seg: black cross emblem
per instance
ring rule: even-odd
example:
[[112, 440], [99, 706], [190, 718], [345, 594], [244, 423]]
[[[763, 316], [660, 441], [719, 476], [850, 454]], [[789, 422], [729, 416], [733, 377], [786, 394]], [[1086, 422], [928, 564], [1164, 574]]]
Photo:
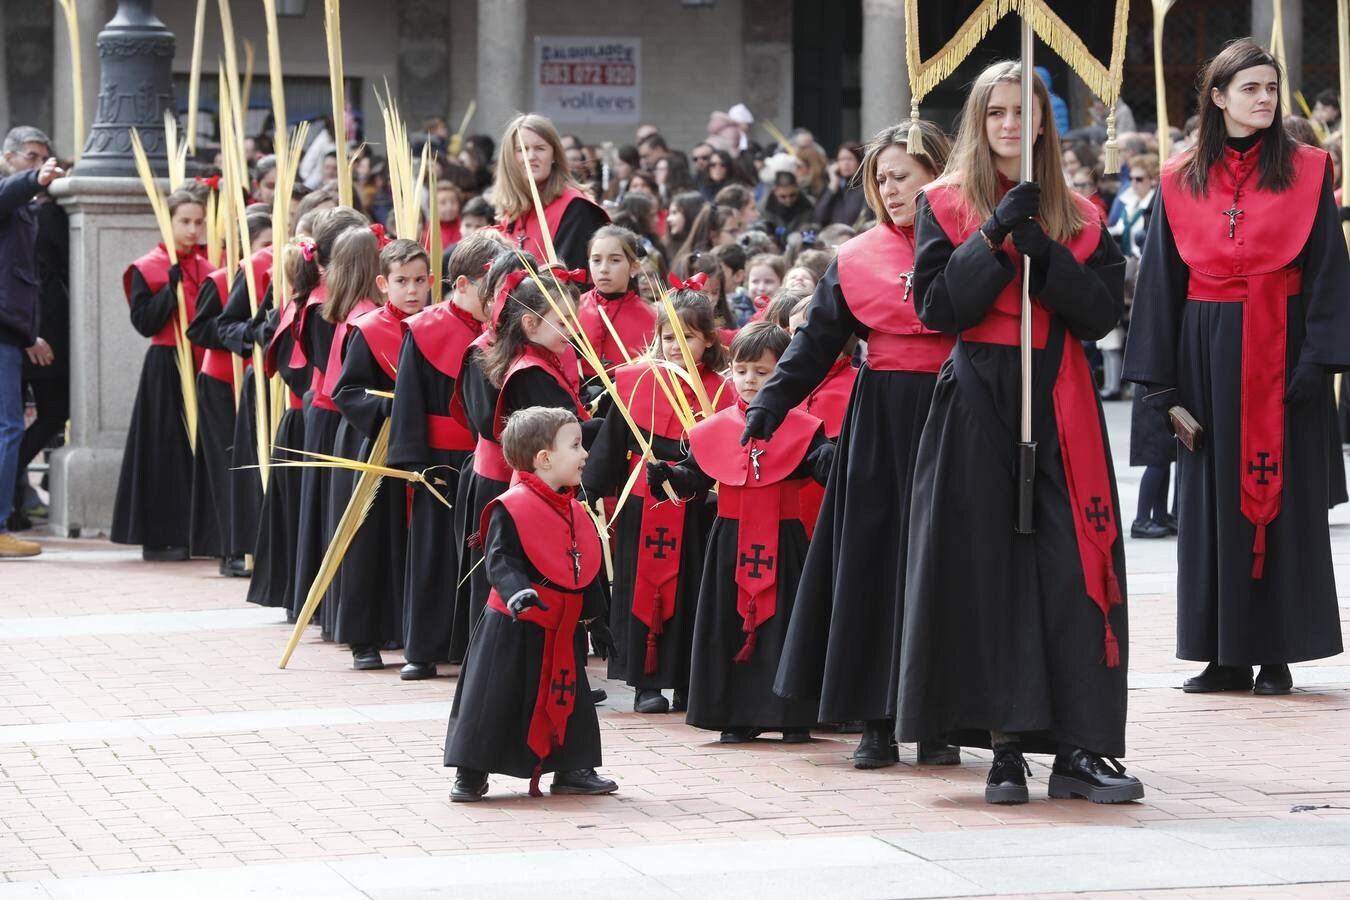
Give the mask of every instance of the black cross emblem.
[[1221, 213], [1229, 217], [1228, 235], [1229, 239], [1233, 239], [1235, 235], [1235, 231], [1238, 217], [1244, 215], [1244, 210], [1237, 208], [1235, 204], [1232, 208], [1225, 210]]
[[1268, 452], [1256, 452], [1259, 464], [1249, 461], [1247, 465], [1248, 474], [1258, 474], [1257, 483], [1261, 485], [1266, 485], [1270, 483], [1266, 477], [1267, 474], [1276, 475], [1279, 471], [1279, 462], [1267, 464], [1267, 459], [1272, 455]]
[[763, 568], [772, 571], [774, 563], [774, 556], [762, 557], [761, 552], [767, 547], [762, 544], [751, 544], [755, 556], [751, 557], [743, 553], [741, 553], [739, 565], [753, 567], [749, 577], [758, 579], [763, 577], [759, 571]]
[[667, 556], [665, 551], [667, 547], [673, 552], [677, 546], [677, 541], [672, 538], [668, 540], [664, 537], [670, 530], [665, 527], [659, 527], [655, 528], [656, 536], [655, 540], [650, 536], [645, 538], [644, 543], [646, 547], [656, 547], [653, 558], [666, 560]]
[[1101, 507], [1101, 496], [1092, 496], [1092, 506], [1084, 508], [1086, 517], [1097, 532], [1106, 532], [1106, 524], [1111, 518], [1110, 506]]
[[561, 706], [567, 706], [567, 701], [565, 695], [570, 693], [575, 699], [576, 691], [576, 683], [574, 678], [570, 683], [567, 679], [571, 669], [564, 668], [560, 670], [561, 676], [561, 681], [553, 683], [552, 690], [559, 696], [556, 701], [556, 705]]

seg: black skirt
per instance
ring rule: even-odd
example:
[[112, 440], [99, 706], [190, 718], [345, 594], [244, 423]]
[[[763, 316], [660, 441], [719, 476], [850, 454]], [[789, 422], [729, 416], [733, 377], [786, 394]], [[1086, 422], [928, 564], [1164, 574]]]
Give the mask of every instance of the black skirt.
[[[406, 661], [422, 663], [462, 662], [464, 646], [455, 657], [451, 655], [452, 628], [459, 577], [459, 540], [456, 535], [455, 508], [449, 508], [422, 486], [416, 486], [413, 491], [404, 578], [404, 653]], [[467, 453], [463, 451], [433, 451], [431, 464], [445, 466], [428, 473], [429, 477], [442, 479], [445, 483], [436, 485], [436, 489], [448, 502], [455, 504]]]
[[[304, 469], [275, 465], [270, 470], [268, 489], [263, 498], [254, 541], [254, 564], [247, 597], [249, 602], [268, 607], [289, 607], [293, 612], [299, 610], [294, 604], [296, 563], [301, 507], [301, 487]], [[273, 460], [299, 459], [298, 454], [287, 454], [288, 449], [302, 449], [305, 445], [304, 436], [305, 418], [303, 410], [288, 408], [282, 415], [276, 432]]]
[[[230, 456], [228, 529], [226, 540], [228, 554], [236, 556], [254, 553], [263, 500], [263, 485], [257, 465], [258, 459], [255, 380], [250, 369], [246, 376], [236, 417]], [[269, 481], [276, 476], [276, 470], [269, 469]]]
[[143, 545], [152, 549], [188, 545], [191, 502], [193, 455], [185, 427], [184, 408], [174, 347], [153, 345], [147, 350], [132, 412], [116, 495], [110, 538], [114, 543]]
[[782, 697], [819, 701], [819, 720], [833, 723], [894, 718], [896, 714], [911, 496], [919, 438], [929, 411], [936, 375], [922, 373], [878, 372], [864, 367], [860, 372], [845, 417], [817, 525], [805, 561], [774, 687]]
[[226, 555], [224, 536], [228, 530], [230, 445], [235, 425], [234, 393], [231, 386], [204, 374], [198, 374], [196, 383], [198, 406], [197, 443], [193, 463], [193, 481], [190, 538], [192, 556], [221, 557]]
[[[292, 608], [297, 614], [303, 607], [333, 533], [328, 527], [329, 485], [331, 469], [315, 467], [302, 467], [295, 574], [293, 581]], [[311, 407], [305, 411], [304, 450], [332, 454], [334, 449], [334, 441], [341, 418], [337, 411]], [[323, 635], [330, 640], [336, 617], [335, 603], [321, 602], [318, 617]]]
[[478, 535], [483, 511], [489, 503], [510, 487], [508, 483], [485, 477], [472, 471], [472, 455], [466, 459], [459, 486], [456, 519], [456, 531], [459, 541], [460, 561], [451, 639], [450, 660], [460, 658], [483, 617], [484, 610], [491, 587], [483, 561], [481, 542]]

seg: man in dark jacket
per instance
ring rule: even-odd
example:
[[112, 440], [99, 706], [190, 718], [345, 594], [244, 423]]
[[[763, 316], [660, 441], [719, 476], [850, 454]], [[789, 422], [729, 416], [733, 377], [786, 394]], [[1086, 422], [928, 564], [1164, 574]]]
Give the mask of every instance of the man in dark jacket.
[[0, 487], [0, 557], [33, 556], [42, 550], [36, 542], [21, 540], [8, 531], [19, 450], [24, 430], [22, 389], [23, 361], [35, 353], [49, 362], [50, 349], [38, 339], [39, 283], [36, 264], [37, 221], [31, 203], [39, 190], [64, 173], [50, 155], [50, 140], [37, 128], [23, 126], [12, 129], [3, 140], [3, 158], [13, 174], [0, 179]]

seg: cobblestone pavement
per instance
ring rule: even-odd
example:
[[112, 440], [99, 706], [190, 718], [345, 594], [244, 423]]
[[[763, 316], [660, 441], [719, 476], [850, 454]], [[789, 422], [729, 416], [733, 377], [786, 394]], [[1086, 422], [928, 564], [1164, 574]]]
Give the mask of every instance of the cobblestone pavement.
[[[393, 652], [384, 671], [352, 672], [349, 654], [309, 634], [284, 672], [275, 666], [289, 630], [279, 612], [245, 605], [243, 581], [219, 578], [212, 563], [145, 564], [136, 552], [97, 540], [46, 540], [42, 557], [0, 565], [0, 898], [315, 897], [536, 896], [545, 881], [596, 896], [727, 896], [768, 889], [782, 896], [873, 897], [1073, 893], [1136, 897], [1245, 896], [1346, 896], [1350, 883], [1350, 664], [1344, 656], [1297, 667], [1291, 696], [1183, 695], [1177, 685], [1197, 666], [1173, 659], [1175, 541], [1128, 541], [1131, 617], [1130, 768], [1148, 787], [1143, 803], [1113, 806], [1043, 799], [1049, 758], [1032, 758], [1033, 803], [996, 809], [981, 800], [988, 754], [969, 750], [959, 768], [915, 767], [910, 746], [896, 768], [862, 773], [848, 763], [855, 736], [822, 732], [807, 746], [768, 740], [727, 748], [672, 716], [632, 714], [630, 691], [591, 673], [611, 697], [601, 710], [606, 773], [620, 781], [620, 793], [606, 798], [528, 798], [524, 780], [494, 777], [488, 803], [451, 806], [441, 751], [454, 678], [401, 683]], [[1109, 405], [1124, 510], [1132, 512], [1138, 471], [1126, 468], [1128, 404]], [[1350, 511], [1332, 514], [1344, 628], [1350, 621]]]

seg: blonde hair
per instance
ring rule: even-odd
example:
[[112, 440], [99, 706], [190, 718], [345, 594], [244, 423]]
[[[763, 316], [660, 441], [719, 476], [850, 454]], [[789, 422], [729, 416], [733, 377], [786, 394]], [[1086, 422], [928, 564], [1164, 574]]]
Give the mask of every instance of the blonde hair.
[[500, 219], [507, 221], [518, 218], [533, 209], [533, 199], [528, 180], [528, 171], [521, 158], [518, 134], [523, 129], [534, 132], [550, 146], [553, 152], [552, 171], [538, 189], [542, 203], [546, 205], [559, 197], [567, 187], [580, 188], [571, 176], [565, 162], [565, 151], [558, 132], [550, 119], [540, 115], [531, 113], [518, 115], [508, 123], [501, 140], [495, 170], [494, 200]]
[[[975, 80], [962, 110], [959, 128], [946, 173], [937, 183], [957, 186], [973, 217], [983, 220], [991, 215], [1001, 195], [999, 176], [987, 138], [986, 120], [990, 97], [997, 84], [1021, 84], [1021, 64], [1016, 61], [1004, 61], [988, 66]], [[1048, 89], [1039, 77], [1033, 77], [1032, 82], [1035, 101], [1042, 111], [1042, 133], [1036, 137], [1033, 147], [1033, 176], [1041, 191], [1039, 220], [1048, 235], [1058, 241], [1068, 240], [1080, 232], [1086, 223], [1082, 212], [1075, 202], [1062, 172], [1062, 151], [1051, 110]], [[1024, 111], [1023, 122], [1029, 126], [1034, 117]]]
[[380, 297], [375, 278], [380, 274], [380, 250], [376, 236], [367, 226], [346, 230], [338, 236], [333, 247], [331, 263], [327, 268], [325, 282], [327, 291], [322, 310], [324, 320], [336, 324], [345, 320], [361, 299]]
[[[910, 120], [904, 120], [878, 132], [867, 145], [858, 173], [867, 203], [879, 221], [885, 222], [890, 220], [877, 183], [877, 173], [880, 155], [891, 146], [899, 146], [908, 154], [908, 137], [912, 124]], [[946, 168], [951, 150], [950, 140], [940, 126], [930, 120], [922, 119], [917, 123], [922, 136], [923, 154], [909, 154], [933, 179], [941, 176]]]

